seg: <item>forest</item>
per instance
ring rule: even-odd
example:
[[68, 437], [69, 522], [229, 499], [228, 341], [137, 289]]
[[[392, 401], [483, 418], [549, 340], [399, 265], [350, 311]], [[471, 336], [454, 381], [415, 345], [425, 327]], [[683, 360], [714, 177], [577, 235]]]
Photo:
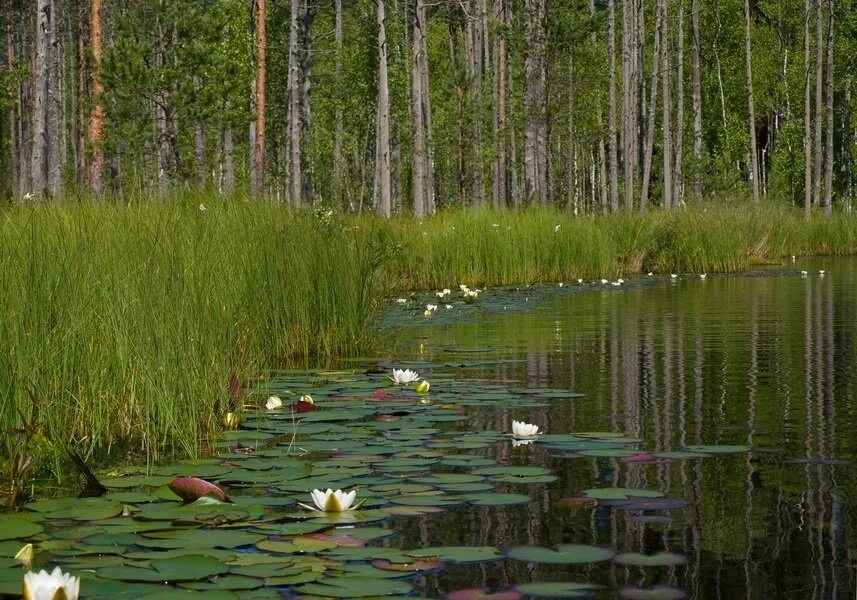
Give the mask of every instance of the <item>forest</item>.
[[853, 76], [857, 20], [848, 0], [250, 0], [7, 0], [3, 5], [5, 59], [0, 84], [0, 194], [18, 203], [45, 198], [168, 198], [187, 190], [273, 199], [291, 205], [422, 216], [445, 207], [553, 205], [573, 215], [677, 207], [718, 198], [754, 201], [764, 199], [826, 213], [850, 209], [853, 195]]

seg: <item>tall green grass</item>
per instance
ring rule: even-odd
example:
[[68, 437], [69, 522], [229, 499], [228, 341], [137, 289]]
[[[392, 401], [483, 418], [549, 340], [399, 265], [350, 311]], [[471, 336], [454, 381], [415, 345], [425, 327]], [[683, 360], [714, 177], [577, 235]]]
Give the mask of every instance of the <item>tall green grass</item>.
[[[65, 444], [86, 452], [132, 452], [156, 459], [163, 453], [195, 456], [231, 406], [227, 382], [232, 374], [242, 378], [281, 361], [321, 360], [362, 351], [373, 341], [373, 327], [390, 279], [383, 271], [391, 247], [382, 228], [369, 224], [358, 231], [335, 219], [288, 212], [270, 204], [225, 203], [208, 205], [204, 212], [193, 202], [118, 207], [87, 204], [14, 208], [0, 214], [0, 425], [13, 428], [32, 421], [40, 423], [37, 454], [63, 460]], [[7, 455], [14, 453], [19, 440], [5, 435]]]
[[[47, 467], [60, 472], [66, 446], [118, 462], [125, 453], [156, 459], [173, 454], [195, 457], [211, 440], [232, 403], [226, 383], [233, 373], [242, 381], [274, 364], [316, 364], [341, 356], [363, 354], [379, 344], [375, 323], [392, 291], [449, 287], [462, 283], [479, 287], [626, 276], [648, 272], [725, 272], [741, 270], [792, 254], [857, 253], [857, 220], [845, 214], [806, 223], [798, 212], [783, 208], [713, 205], [704, 209], [579, 218], [551, 210], [445, 212], [418, 222], [405, 217], [386, 221], [367, 216], [348, 217], [320, 211], [293, 213], [278, 205], [237, 200], [206, 201], [207, 211], [199, 210], [200, 196], [189, 196], [170, 202], [144, 202], [126, 206], [86, 203], [11, 207], [0, 212], [0, 424], [5, 430], [38, 421], [29, 452], [54, 462]], [[5, 435], [5, 455], [13, 456], [21, 440]]]

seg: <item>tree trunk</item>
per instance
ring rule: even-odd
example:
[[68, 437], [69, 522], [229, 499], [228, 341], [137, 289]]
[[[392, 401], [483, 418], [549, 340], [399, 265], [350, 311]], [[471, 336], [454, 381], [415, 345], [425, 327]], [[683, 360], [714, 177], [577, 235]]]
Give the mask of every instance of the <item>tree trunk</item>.
[[617, 139], [617, 121], [616, 80], [615, 73], [616, 69], [615, 14], [615, 0], [608, 0], [608, 6], [609, 14], [608, 18], [609, 90], [608, 123], [608, 143], [610, 188], [609, 192], [610, 200], [610, 207], [613, 212], [617, 212], [619, 207], [618, 194], [618, 162]]
[[103, 42], [102, 19], [102, 0], [91, 0], [90, 23], [91, 70], [90, 78], [92, 105], [89, 120], [89, 127], [88, 140], [90, 156], [89, 163], [89, 185], [93, 194], [100, 194], [103, 190], [103, 171], [104, 159], [102, 146], [104, 139], [103, 127], [104, 121], [104, 108], [102, 98], [104, 90], [101, 75], [101, 66]]
[[473, 104], [472, 119], [472, 138], [471, 142], [472, 156], [472, 200], [474, 205], [480, 207], [484, 205], [484, 178], [482, 162], [482, 81], [484, 61], [484, 44], [485, 32], [483, 28], [485, 8], [485, 0], [474, 0], [473, 8], [475, 13], [468, 20], [468, 37], [469, 45], [468, 52]]
[[455, 125], [457, 186], [458, 198], [460, 205], [464, 205], [467, 198], [465, 156], [464, 125], [465, 111], [463, 75], [459, 35], [459, 28], [451, 14], [449, 23], [450, 41], [450, 60], [453, 66], [453, 77], [456, 100]]
[[335, 124], [333, 170], [333, 189], [335, 202], [340, 203], [342, 199], [344, 185], [343, 150], [343, 136], [344, 132], [342, 99], [343, 79], [343, 34], [342, 11], [342, 0], [335, 0], [335, 37], [336, 59], [335, 71], [337, 86], [337, 92], [335, 100]]
[[692, 28], [692, 94], [693, 128], [694, 178], [694, 200], [698, 202], [702, 201], [702, 103], [700, 58], [699, 0], [692, 0], [691, 10]]
[[673, 206], [672, 193], [672, 143], [671, 108], [672, 97], [670, 89], [671, 69], [669, 51], [669, 16], [667, 8], [667, 0], [660, 0], [662, 17], [661, 30], [661, 71], [663, 119], [662, 125], [663, 133], [663, 146], [662, 150], [663, 158], [663, 207], [668, 208]]
[[680, 206], [684, 205], [683, 161], [684, 157], [683, 139], [684, 135], [684, 0], [679, 1], [679, 14], [677, 18], [678, 31], [677, 36], [676, 94], [676, 128], [674, 173], [673, 182], [673, 202]]
[[661, 39], [662, 17], [660, 2], [657, 4], [653, 41], [650, 93], [647, 120], [649, 124], [646, 131], [645, 150], [644, 150], [642, 178], [640, 201], [640, 211], [644, 212], [647, 208], [649, 198], [652, 169], [657, 101], [659, 66], [661, 55], [660, 45]]
[[822, 0], [816, 0], [815, 6], [816, 10], [816, 60], [815, 77], [816, 85], [815, 94], [814, 141], [814, 172], [813, 203], [820, 207], [821, 201], [822, 159], [824, 152], [822, 142], [823, 78], [823, 21]]
[[852, 96], [852, 79], [850, 73], [846, 77], [842, 121], [842, 141], [841, 145], [842, 159], [842, 165], [844, 196], [844, 212], [850, 213], [852, 206], [853, 184], [853, 160], [851, 148], [853, 143], [852, 124], [851, 126], [852, 112], [851, 102]]
[[228, 194], [234, 193], [235, 185], [234, 152], [233, 131], [231, 127], [227, 127], [223, 133], [224, 170], [224, 174], [223, 191]]
[[302, 206], [301, 137], [300, 97], [299, 82], [299, 26], [298, 22], [299, 0], [291, 0], [290, 15], [288, 78], [288, 113], [289, 135], [289, 200], [292, 205], [297, 207]]
[[[8, 121], [9, 153], [8, 171], [10, 177], [8, 188], [10, 195], [16, 195], [19, 189], [18, 155], [18, 138], [16, 128], [17, 115], [16, 114], [16, 102], [10, 100], [7, 116]], [[12, 11], [11, 6], [6, 14], [5, 26], [6, 66], [10, 74], [15, 66], [15, 52], [12, 25]]]
[[825, 215], [830, 216], [832, 211], [833, 146], [834, 97], [833, 92], [833, 61], [834, 39], [833, 28], [834, 24], [833, 5], [833, 0], [828, 0], [827, 31], [827, 62], [826, 85], [826, 139], [824, 195], [823, 204]]
[[811, 207], [813, 199], [812, 172], [812, 132], [811, 99], [810, 27], [811, 0], [805, 0], [804, 29], [804, 132], [803, 139], [804, 161], [804, 213], [807, 220], [811, 219]]
[[376, 169], [377, 209], [383, 216], [390, 217], [392, 205], [391, 188], [391, 162], [389, 107], [389, 92], [387, 58], [385, 0], [377, 0], [378, 48], [378, 89], [377, 136], [376, 143], [378, 164]]
[[504, 207], [508, 204], [507, 181], [507, 159], [506, 106], [507, 92], [506, 75], [507, 67], [505, 29], [506, 23], [506, 0], [494, 0], [493, 9], [493, 15], [496, 30], [494, 48], [494, 126], [494, 136], [496, 160], [494, 169], [493, 194], [493, 203], [496, 208]]
[[426, 182], [426, 153], [424, 113], [422, 100], [426, 92], [422, 88], [421, 64], [423, 25], [420, 19], [420, 13], [423, 8], [421, 0], [415, 0], [413, 23], [411, 78], [411, 183], [413, 212], [415, 217], [422, 218], [427, 213]]
[[48, 148], [47, 157], [48, 191], [52, 197], [59, 197], [63, 189], [62, 170], [65, 161], [66, 121], [66, 109], [65, 68], [64, 45], [61, 41], [58, 30], [62, 21], [59, 15], [61, 0], [50, 0], [49, 6], [50, 20], [48, 36], [48, 72], [47, 141]]
[[256, 24], [255, 28], [256, 38], [256, 118], [253, 160], [251, 172], [251, 192], [258, 196], [264, 194], [265, 188], [266, 138], [266, 46], [267, 42], [266, 33], [266, 0], [256, 0]]
[[636, 0], [625, 0], [623, 14], [623, 136], [624, 196], [625, 209], [629, 211], [633, 209], [635, 185], [635, 166], [638, 146], [637, 139], [638, 135], [637, 131], [637, 102], [636, 93], [637, 85], [636, 32], [637, 28], [636, 9]]
[[[314, 21], [316, 6], [314, 0], [306, 0], [306, 8], [303, 21], [302, 36], [304, 42], [303, 47], [302, 73], [303, 83], [301, 115], [302, 146], [312, 149], [312, 133], [311, 100], [313, 57], [313, 47], [312, 26]], [[310, 159], [310, 153], [304, 151], [304, 163], [301, 167], [302, 180], [301, 185], [301, 200], [312, 204], [314, 197], [312, 171], [312, 163]]]
[[30, 191], [33, 196], [44, 196], [47, 191], [47, 162], [48, 158], [47, 137], [47, 119], [49, 96], [48, 49], [48, 37], [51, 30], [50, 7], [50, 0], [36, 0], [35, 56], [33, 66], [33, 89], [32, 136], [30, 162]]
[[751, 187], [754, 202], [759, 200], [759, 169], [756, 138], [754, 100], [752, 80], [752, 59], [751, 44], [750, 9], [749, 0], [744, 0], [745, 44], [746, 74], [747, 92], [748, 114], [749, 152], [749, 175], [751, 179]]

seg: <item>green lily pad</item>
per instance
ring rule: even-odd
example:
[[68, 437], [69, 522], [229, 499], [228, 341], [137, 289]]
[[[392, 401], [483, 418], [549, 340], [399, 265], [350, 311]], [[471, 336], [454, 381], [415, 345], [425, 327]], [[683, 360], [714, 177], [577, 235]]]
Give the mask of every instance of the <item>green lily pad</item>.
[[663, 497], [664, 493], [658, 491], [629, 488], [591, 488], [582, 492], [586, 497], [601, 500], [624, 500], [634, 497], [646, 497], [650, 498]]
[[658, 552], [652, 555], [648, 555], [636, 553], [624, 553], [616, 555], [613, 559], [617, 564], [639, 566], [673, 566], [687, 563], [687, 558], [682, 555], [666, 552]]
[[557, 545], [554, 549], [536, 546], [520, 546], [509, 549], [507, 553], [508, 557], [512, 559], [527, 562], [558, 564], [574, 564], [581, 563], [585, 564], [606, 561], [612, 559], [617, 553], [613, 550], [594, 546], [574, 544]]
[[690, 446], [685, 446], [684, 449], [691, 452], [698, 452], [708, 454], [742, 453], [750, 450], [749, 446], [741, 445], [694, 445]]
[[388, 579], [351, 576], [342, 576], [340, 577], [326, 577], [314, 583], [309, 583], [295, 588], [299, 594], [338, 598], [369, 597], [396, 594], [409, 594], [412, 590], [411, 584], [397, 579]]
[[17, 517], [4, 515], [0, 517], [0, 540], [27, 539], [42, 533], [44, 529], [40, 524], [24, 519]]
[[433, 547], [403, 551], [407, 556], [418, 558], [435, 558], [439, 560], [460, 563], [474, 563], [501, 560], [503, 556], [497, 548], [489, 546], [442, 546], [440, 547]]
[[591, 596], [593, 592], [600, 587], [590, 584], [555, 582], [536, 582], [516, 585], [514, 589], [522, 594], [535, 597], [556, 598], [578, 598]]

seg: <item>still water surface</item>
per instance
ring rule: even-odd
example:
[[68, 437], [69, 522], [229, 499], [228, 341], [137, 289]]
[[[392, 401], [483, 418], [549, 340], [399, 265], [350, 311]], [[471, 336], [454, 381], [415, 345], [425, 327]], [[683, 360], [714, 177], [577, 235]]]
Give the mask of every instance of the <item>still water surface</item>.
[[[857, 261], [850, 259], [811, 260], [744, 276], [660, 278], [629, 282], [622, 287], [578, 284], [482, 294], [477, 308], [460, 320], [452, 309], [400, 332], [414, 360], [464, 365], [443, 370], [461, 377], [535, 388], [546, 387], [584, 392], [584, 398], [552, 401], [549, 405], [525, 411], [498, 408], [472, 412], [471, 427], [509, 431], [513, 417], [535, 423], [548, 432], [614, 431], [643, 439], [646, 451], [671, 450], [694, 444], [734, 444], [750, 446], [752, 451], [704, 459], [642, 464], [611, 458], [559, 456], [535, 444], [514, 448], [506, 443], [493, 446], [486, 454], [502, 463], [548, 466], [560, 479], [553, 484], [527, 487], [533, 501], [524, 506], [490, 509], [464, 509], [396, 523], [404, 548], [434, 545], [492, 545], [502, 548], [519, 545], [589, 544], [648, 554], [663, 550], [687, 557], [686, 564], [669, 567], [547, 565], [506, 560], [427, 575], [423, 594], [441, 596], [449, 590], [477, 586], [501, 590], [526, 581], [579, 581], [605, 586], [598, 598], [635, 597], [744, 598], [855, 598], [855, 523], [850, 510], [856, 491], [853, 465], [857, 448], [855, 404], [857, 309]], [[689, 504], [673, 510], [635, 511], [575, 501], [582, 490], [596, 486], [658, 489]], [[625, 586], [660, 586], [663, 596], [637, 596]]]

